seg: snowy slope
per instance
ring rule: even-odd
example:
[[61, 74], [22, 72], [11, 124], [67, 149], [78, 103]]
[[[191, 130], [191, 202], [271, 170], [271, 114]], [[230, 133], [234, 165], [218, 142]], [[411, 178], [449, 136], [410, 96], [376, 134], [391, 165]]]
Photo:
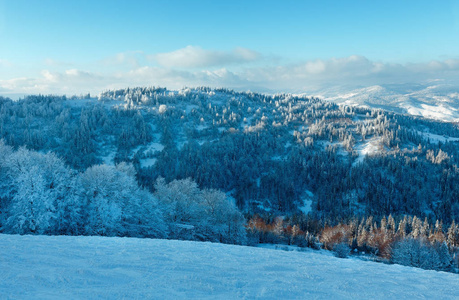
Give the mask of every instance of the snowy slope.
[[379, 108], [400, 113], [405, 113], [413, 115], [445, 121], [459, 121], [459, 88], [453, 85], [432, 82], [427, 84], [404, 84], [378, 85], [355, 89], [348, 89], [345, 87], [336, 87], [332, 89], [321, 91], [321, 98], [343, 104], [350, 105], [356, 105], [375, 108]]
[[311, 250], [304, 252], [290, 252], [269, 249], [195, 242], [123, 238], [22, 236], [0, 235], [0, 299], [29, 299], [180, 299], [184, 298], [217, 299], [249, 298], [278, 299], [292, 298], [301, 299], [452, 299], [458, 298], [459, 276], [455, 274], [424, 270], [395, 265], [388, 265], [351, 259], [338, 259], [328, 254]]
[[382, 142], [380, 137], [374, 137], [370, 139], [356, 145], [355, 149], [358, 153], [358, 157], [354, 163], [354, 165], [355, 165], [362, 162], [367, 155], [374, 155], [378, 153], [381, 153], [383, 148]]

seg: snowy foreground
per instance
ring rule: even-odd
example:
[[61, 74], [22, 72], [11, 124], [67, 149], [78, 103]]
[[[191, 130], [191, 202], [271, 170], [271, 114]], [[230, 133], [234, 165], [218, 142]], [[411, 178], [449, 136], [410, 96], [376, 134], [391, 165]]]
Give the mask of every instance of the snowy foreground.
[[328, 252], [323, 253], [310, 250], [302, 252], [195, 242], [125, 238], [24, 236], [0, 235], [0, 299], [88, 299], [101, 298], [105, 299], [202, 298], [218, 299], [249, 298], [278, 299], [283, 298], [378, 299], [417, 299], [421, 298], [442, 299], [457, 299], [459, 295], [459, 275], [418, 269], [396, 265], [388, 265], [351, 259], [340, 259], [330, 256]]

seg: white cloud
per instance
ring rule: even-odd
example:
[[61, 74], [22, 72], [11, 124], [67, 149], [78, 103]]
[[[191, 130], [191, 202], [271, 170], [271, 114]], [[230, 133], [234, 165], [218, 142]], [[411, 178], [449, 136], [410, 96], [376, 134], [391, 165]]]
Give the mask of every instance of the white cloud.
[[4, 94], [33, 94], [37, 93], [48, 94], [79, 94], [90, 90], [94, 92], [98, 89], [106, 85], [106, 78], [91, 73], [74, 69], [70, 69], [63, 72], [55, 72], [47, 70], [41, 71], [40, 76], [34, 78], [23, 77], [4, 80], [0, 80], [0, 88]]
[[249, 49], [243, 48], [236, 48], [229, 52], [211, 50], [207, 50], [194, 46], [187, 46], [187, 47], [174, 51], [165, 53], [161, 53], [150, 56], [150, 58], [154, 60], [162, 66], [166, 67], [189, 68], [202, 68], [247, 63], [255, 61], [261, 58], [260, 54]]
[[[354, 56], [324, 60], [311, 60], [284, 65], [280, 64], [262, 67], [257, 64], [243, 64], [243, 62], [252, 62], [262, 56], [247, 49], [238, 48], [230, 52], [210, 51], [195, 47], [188, 47], [168, 54], [163, 54], [161, 66], [152, 66], [142, 60], [143, 52], [131, 52], [110, 57], [112, 64], [105, 66], [99, 64], [97, 72], [73, 68], [62, 71], [44, 70], [36, 77], [24, 77], [0, 80], [0, 93], [44, 93], [65, 94], [98, 93], [104, 90], [131, 86], [163, 86], [173, 89], [197, 86], [225, 87], [234, 89], [267, 92], [313, 92], [336, 86], [362, 87], [380, 84], [397, 83], [420, 83], [436, 80], [446, 80], [459, 88], [459, 60], [451, 59], [412, 64], [396, 64], [372, 61], [362, 56]], [[214, 69], [218, 64], [225, 64], [222, 68]], [[243, 65], [232, 66], [236, 61]], [[184, 55], [189, 52], [191, 56]], [[118, 62], [119, 68], [115, 67]]]
[[294, 91], [307, 91], [339, 85], [360, 86], [391, 83], [400, 83], [423, 82], [434, 79], [456, 80], [459, 86], [459, 60], [433, 61], [422, 64], [404, 64], [406, 65], [371, 61], [362, 56], [352, 56], [343, 58], [334, 58], [327, 60], [316, 60], [293, 64], [271, 67], [246, 69], [244, 74], [237, 74], [253, 83], [264, 86], [270, 86], [277, 90]]

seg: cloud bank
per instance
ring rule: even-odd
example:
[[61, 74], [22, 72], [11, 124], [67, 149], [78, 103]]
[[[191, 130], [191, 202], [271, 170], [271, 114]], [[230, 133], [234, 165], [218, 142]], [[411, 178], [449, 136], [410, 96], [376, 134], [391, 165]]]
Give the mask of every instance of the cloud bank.
[[[309, 60], [286, 64], [274, 61], [263, 64], [266, 57], [255, 51], [243, 48], [236, 48], [231, 51], [222, 51], [208, 50], [193, 46], [189, 46], [172, 52], [149, 55], [139, 51], [117, 54], [98, 63], [95, 71], [79, 68], [74, 64], [59, 64], [52, 60], [47, 61], [45, 68], [37, 76], [0, 79], [0, 93], [5, 94], [10, 93], [28, 94], [32, 93], [77, 94], [90, 92], [96, 94], [104, 90], [131, 86], [164, 86], [171, 89], [179, 89], [186, 86], [191, 87], [197, 86], [226, 87], [239, 90], [249, 90], [263, 92], [276, 92], [313, 93], [336, 86], [361, 87], [380, 84], [420, 83], [435, 81], [447, 81], [459, 87], [459, 60], [452, 59], [444, 60], [436, 60], [424, 63], [397, 64], [370, 60], [363, 56], [353, 56], [338, 58]], [[69, 66], [73, 68], [64, 69]]]
[[194, 46], [188, 46], [186, 47], [172, 52], [164, 53], [160, 53], [150, 56], [150, 58], [158, 62], [161, 66], [179, 68], [203, 68], [228, 65], [237, 64], [242, 64], [256, 61], [262, 56], [258, 53], [249, 49], [243, 48], [236, 48], [229, 52], [211, 50], [207, 50]]

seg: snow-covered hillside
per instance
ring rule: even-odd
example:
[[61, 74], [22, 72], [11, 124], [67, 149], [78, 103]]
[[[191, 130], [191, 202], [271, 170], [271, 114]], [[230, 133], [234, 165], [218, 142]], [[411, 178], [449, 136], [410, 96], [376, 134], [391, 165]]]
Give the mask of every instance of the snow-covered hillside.
[[459, 276], [455, 274], [417, 269], [396, 265], [388, 265], [352, 259], [339, 259], [331, 256], [326, 252], [307, 251], [301, 252], [195, 242], [125, 238], [0, 235], [0, 299], [180, 299], [184, 298], [207, 299], [257, 298], [268, 299], [421, 299], [458, 299]]
[[443, 83], [432, 82], [427, 84], [404, 84], [378, 85], [355, 89], [340, 88], [338, 87], [322, 91], [321, 97], [327, 100], [348, 105], [356, 105], [374, 108], [379, 108], [400, 113], [405, 113], [418, 116], [445, 121], [459, 121], [459, 91], [456, 86]]

